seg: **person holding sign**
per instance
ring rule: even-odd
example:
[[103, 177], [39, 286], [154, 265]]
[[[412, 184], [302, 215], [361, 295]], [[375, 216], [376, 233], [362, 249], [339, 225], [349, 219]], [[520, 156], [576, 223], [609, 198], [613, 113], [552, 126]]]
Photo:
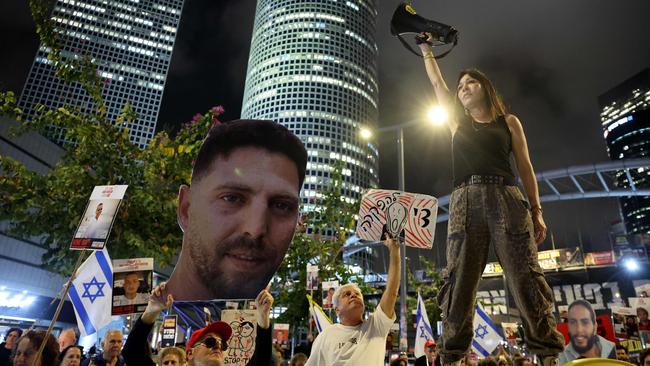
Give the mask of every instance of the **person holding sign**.
[[199, 151], [192, 171], [191, 186], [184, 185], [180, 187], [177, 213], [179, 224], [183, 232], [182, 248], [177, 264], [166, 286], [178, 301], [254, 298], [266, 285], [277, 270], [287, 251], [298, 222], [300, 198], [299, 193], [305, 176], [307, 153], [301, 141], [285, 127], [272, 121], [249, 120], [237, 120], [216, 125], [210, 130]]
[[[475, 69], [464, 70], [460, 74], [457, 87], [451, 94], [432, 53], [432, 36], [426, 32], [415, 37], [422, 51], [426, 71], [439, 103], [450, 111], [449, 125], [452, 137], [454, 188], [450, 201], [447, 248], [447, 267], [442, 276], [443, 284], [438, 295], [443, 315], [443, 330], [441, 340], [441, 354], [444, 365], [458, 365], [469, 348], [473, 333], [472, 320], [477, 287], [487, 260], [490, 243], [494, 243], [496, 253], [524, 323], [525, 335], [529, 349], [543, 360], [543, 365], [556, 365], [564, 344], [562, 335], [557, 331], [553, 313], [553, 294], [545, 279], [537, 260], [537, 244], [542, 243], [546, 236], [546, 228], [540, 203], [537, 182], [529, 156], [525, 134], [521, 123], [515, 115], [507, 113], [504, 103], [491, 82], [483, 73]], [[523, 196], [516, 184], [516, 179], [510, 164], [511, 153], [514, 158], [528, 201]]]
[[353, 365], [384, 365], [385, 341], [396, 318], [395, 313], [395, 305], [398, 294], [400, 279], [400, 249], [399, 240], [389, 237], [385, 242], [389, 249], [390, 262], [386, 288], [381, 298], [379, 305], [365, 322], [363, 318], [365, 307], [364, 300], [360, 290], [356, 284], [350, 283], [339, 287], [335, 292], [332, 299], [334, 309], [339, 318], [340, 323], [328, 327], [319, 334], [314, 343], [306, 366]]
[[[136, 322], [128, 337], [122, 353], [124, 359], [128, 365], [156, 366], [155, 362], [149, 357], [146, 351], [148, 346], [147, 339], [160, 312], [171, 307], [174, 301], [174, 297], [166, 287], [164, 282], [152, 290], [147, 307], [142, 315]], [[232, 334], [232, 329], [228, 323], [221, 321], [216, 321], [207, 326], [193, 332], [186, 346], [185, 356], [189, 366], [209, 364], [220, 365], [224, 363], [225, 352], [228, 347], [228, 342]], [[271, 359], [272, 333], [270, 314], [274, 298], [266, 288], [261, 291], [255, 300], [257, 328], [256, 345], [254, 353], [247, 365], [268, 365]]]

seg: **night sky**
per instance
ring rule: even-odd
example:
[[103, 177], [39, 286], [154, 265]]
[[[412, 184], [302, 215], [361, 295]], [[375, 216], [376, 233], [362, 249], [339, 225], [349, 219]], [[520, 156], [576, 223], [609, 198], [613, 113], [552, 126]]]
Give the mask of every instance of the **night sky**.
[[[454, 88], [458, 71], [468, 67], [478, 67], [493, 80], [510, 110], [520, 118], [527, 134], [532, 161], [537, 172], [608, 160], [598, 116], [597, 96], [650, 65], [650, 2], [643, 0], [608, 1], [578, 0], [519, 1], [515, 0], [481, 1], [458, 0], [436, 1], [413, 0], [412, 4], [420, 15], [454, 26], [460, 32], [459, 43], [450, 55], [440, 61], [441, 68], [450, 88]], [[223, 120], [239, 118], [256, 2], [251, 0], [213, 1], [186, 0], [165, 90], [158, 127], [173, 126], [189, 120], [193, 114], [221, 104], [226, 110]], [[434, 97], [421, 60], [408, 52], [389, 32], [389, 21], [398, 1], [376, 0], [378, 4], [377, 42], [379, 47], [380, 125], [385, 126], [421, 117]], [[578, 245], [579, 234], [587, 250], [606, 249], [609, 245], [608, 233], [609, 225], [620, 218], [616, 199], [594, 199], [545, 204], [545, 218], [558, 247]], [[450, 137], [446, 129], [422, 125], [405, 131], [406, 153], [406, 187], [408, 191], [444, 196], [451, 191]], [[0, 89], [20, 92], [28, 74], [38, 43], [27, 7], [24, 1], [2, 1], [0, 5], [0, 48], [2, 52], [2, 67], [0, 71]], [[378, 138], [380, 149], [380, 181], [383, 188], [397, 188], [395, 147], [391, 136], [381, 134]], [[438, 230], [437, 243], [444, 239], [444, 231]], [[541, 249], [548, 249], [551, 245], [548, 239]]]

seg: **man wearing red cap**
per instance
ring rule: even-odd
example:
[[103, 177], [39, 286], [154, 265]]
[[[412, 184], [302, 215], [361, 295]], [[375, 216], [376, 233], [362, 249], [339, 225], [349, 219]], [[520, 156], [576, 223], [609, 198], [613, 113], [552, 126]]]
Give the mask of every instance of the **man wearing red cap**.
[[440, 363], [437, 359], [438, 358], [437, 347], [435, 341], [431, 340], [427, 340], [424, 345], [424, 353], [426, 354], [416, 359], [415, 366], [429, 366], [436, 365]]
[[[148, 357], [145, 351], [147, 347], [147, 338], [157, 317], [163, 309], [171, 307], [174, 300], [172, 295], [168, 293], [165, 301], [162, 294], [166, 292], [164, 283], [154, 288], [146, 309], [142, 315], [137, 321], [128, 337], [122, 353], [127, 364], [133, 365], [156, 366], [155, 362]], [[228, 323], [221, 321], [216, 321], [205, 327], [193, 332], [186, 346], [186, 358], [189, 366], [197, 366], [201, 365], [222, 366], [228, 342], [232, 334], [232, 329]], [[268, 365], [270, 361], [272, 332], [270, 325], [270, 311], [274, 300], [268, 289], [264, 289], [258, 295], [255, 301], [256, 307], [257, 332], [255, 350], [253, 356], [247, 365]]]

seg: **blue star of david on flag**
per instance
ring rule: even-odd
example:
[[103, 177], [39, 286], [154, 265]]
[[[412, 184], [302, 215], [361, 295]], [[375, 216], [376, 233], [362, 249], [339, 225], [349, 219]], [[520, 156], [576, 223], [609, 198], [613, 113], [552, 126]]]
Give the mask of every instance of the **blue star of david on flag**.
[[[94, 275], [90, 282], [83, 282], [84, 292], [81, 297], [84, 298], [89, 298], [91, 305], [99, 297], [104, 297], [103, 288], [106, 284], [105, 282], [99, 282]], [[96, 292], [93, 294], [90, 293], [90, 290], [93, 286], [97, 288]]]
[[479, 325], [475, 330], [475, 338], [479, 338], [482, 339], [488, 334], [487, 327], [488, 326], [483, 325]]

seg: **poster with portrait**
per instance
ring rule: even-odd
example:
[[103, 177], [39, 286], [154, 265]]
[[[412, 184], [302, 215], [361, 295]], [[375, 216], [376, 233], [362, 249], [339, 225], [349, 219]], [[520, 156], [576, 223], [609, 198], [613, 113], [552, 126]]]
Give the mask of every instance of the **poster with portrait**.
[[562, 323], [557, 323], [557, 329], [562, 333], [565, 338], [565, 351], [560, 354], [560, 362], [563, 363], [577, 359], [576, 354], [580, 357], [589, 357], [589, 355], [598, 354], [600, 358], [606, 358], [615, 357], [614, 349], [616, 340], [612, 323], [610, 310], [594, 310], [591, 304], [583, 300], [577, 300], [568, 305], [567, 321]]
[[232, 335], [228, 343], [228, 348], [224, 360], [224, 365], [233, 365], [242, 366], [246, 365], [254, 353], [256, 333], [256, 319], [254, 310], [223, 310], [221, 313], [221, 320], [229, 324], [233, 331]]
[[560, 268], [564, 269], [576, 267], [584, 267], [584, 259], [583, 254], [579, 246], [570, 248], [559, 249], [560, 254], [559, 257], [559, 264]]
[[114, 185], [110, 186], [95, 186], [93, 190], [81, 220], [78, 225], [71, 243], [70, 249], [77, 250], [89, 249], [96, 250], [100, 250], [104, 248], [113, 224], [121, 202], [128, 186], [126, 185]]
[[137, 313], [143, 312], [147, 305], [152, 288], [153, 276], [153, 258], [137, 258], [133, 259], [123, 259], [113, 260], [113, 282], [112, 315], [119, 315]]
[[649, 317], [650, 311], [650, 298], [641, 297], [633, 298], [632, 297], [627, 299], [630, 306], [634, 311], [637, 317], [638, 327], [639, 332], [646, 331], [644, 332], [650, 331], [650, 321]]
[[314, 291], [318, 290], [318, 273], [319, 269], [317, 265], [313, 265], [307, 264], [306, 271], [307, 271], [306, 280], [306, 290], [309, 291]]
[[389, 233], [394, 237], [403, 236], [405, 245], [418, 248], [431, 249], [433, 245], [438, 207], [438, 201], [435, 197], [419, 194], [390, 190], [369, 189], [362, 197], [356, 233], [359, 238], [364, 240], [375, 241], [383, 240], [384, 233]]
[[643, 297], [650, 298], [650, 283], [643, 283], [645, 284], [636, 285], [635, 288], [635, 292], [637, 297]]
[[617, 338], [628, 339], [632, 337], [636, 334], [638, 337], [638, 329], [636, 325], [636, 313], [632, 307], [616, 306], [612, 306], [611, 308], [613, 315], [613, 324], [615, 332]]
[[273, 326], [273, 344], [278, 346], [284, 349], [290, 348], [289, 341], [289, 324], [283, 323], [275, 323]]
[[518, 340], [520, 340], [518, 330], [518, 324], [516, 323], [507, 323], [503, 322], [505, 323], [501, 323], [505, 337], [506, 341], [511, 345], [516, 345]]
[[323, 291], [322, 296], [322, 309], [333, 309], [333, 304], [332, 299], [335, 292], [339, 286], [339, 280], [333, 281], [322, 281], [322, 288]]

